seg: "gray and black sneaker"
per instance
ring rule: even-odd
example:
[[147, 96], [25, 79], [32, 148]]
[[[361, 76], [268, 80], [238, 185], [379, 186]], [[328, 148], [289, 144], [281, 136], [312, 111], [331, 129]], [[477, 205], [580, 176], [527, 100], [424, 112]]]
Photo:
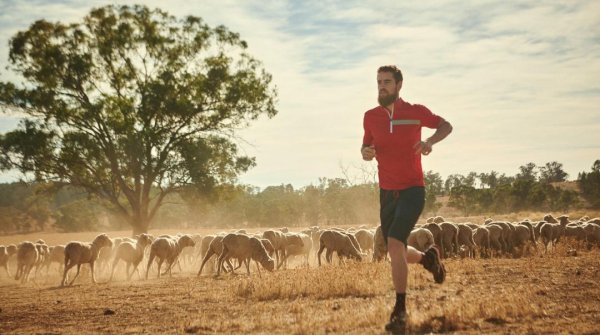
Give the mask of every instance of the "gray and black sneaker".
[[438, 247], [432, 244], [425, 252], [421, 261], [421, 263], [424, 267], [427, 270], [433, 274], [434, 280], [436, 283], [440, 284], [444, 282], [446, 275], [446, 271], [444, 266], [441, 261], [440, 254]]

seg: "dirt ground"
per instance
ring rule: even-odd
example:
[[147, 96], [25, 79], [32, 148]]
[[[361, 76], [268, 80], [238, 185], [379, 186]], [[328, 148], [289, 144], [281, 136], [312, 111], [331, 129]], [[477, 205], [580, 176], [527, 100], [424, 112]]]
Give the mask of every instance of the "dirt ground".
[[[150, 279], [126, 281], [122, 271], [108, 284], [108, 273], [98, 273], [97, 278], [101, 283], [92, 285], [88, 270], [80, 276], [72, 287], [59, 288], [60, 276], [55, 265], [47, 276], [41, 272], [31, 283], [19, 284], [0, 268], [0, 334], [136, 334], [140, 333], [193, 334], [384, 334], [383, 328], [394, 300], [389, 263], [352, 263], [341, 265], [335, 263], [320, 268], [303, 266], [259, 275], [254, 268], [250, 278], [240, 268], [236, 275], [224, 274], [217, 278], [207, 272], [196, 278], [198, 264], [184, 265], [183, 271], [174, 270], [173, 277], [156, 278], [156, 272], [150, 272]], [[442, 285], [435, 284], [429, 274], [417, 265], [410, 265], [408, 301], [410, 333], [505, 334], [600, 334], [600, 249], [590, 250], [565, 242], [548, 255], [541, 252], [525, 258], [469, 259], [447, 259], [448, 278]]]

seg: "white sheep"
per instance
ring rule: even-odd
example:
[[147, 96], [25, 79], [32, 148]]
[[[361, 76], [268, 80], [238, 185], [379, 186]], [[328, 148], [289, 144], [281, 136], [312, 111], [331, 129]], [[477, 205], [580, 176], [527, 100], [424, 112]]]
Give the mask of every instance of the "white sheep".
[[58, 263], [59, 265], [58, 270], [60, 274], [62, 271], [62, 267], [64, 264], [64, 254], [65, 246], [63, 245], [57, 245], [55, 246], [50, 246], [48, 255], [43, 265], [44, 266], [46, 267], [46, 273], [47, 275], [49, 271], [49, 267], [50, 267], [52, 263]]
[[473, 239], [476, 245], [479, 252], [479, 257], [490, 257], [490, 243], [489, 230], [485, 226], [481, 226], [474, 229], [473, 234]]
[[90, 264], [91, 272], [92, 282], [96, 284], [94, 269], [94, 264], [101, 249], [105, 247], [110, 248], [112, 247], [113, 243], [109, 237], [105, 234], [100, 234], [90, 243], [74, 241], [67, 244], [64, 251], [64, 268], [63, 277], [61, 282], [61, 286], [66, 285], [68, 271], [76, 265], [77, 267], [77, 273], [69, 285], [72, 285], [79, 275], [81, 265], [86, 263]]
[[471, 227], [465, 224], [460, 224], [456, 224], [458, 230], [458, 234], [457, 238], [459, 246], [464, 246], [466, 251], [466, 255], [469, 257], [474, 257], [476, 247], [476, 243], [474, 242], [473, 235], [473, 231]]
[[561, 223], [546, 223], [541, 226], [540, 230], [540, 234], [546, 253], [548, 249], [548, 245], [552, 245], [553, 247], [559, 242], [560, 238], [564, 233], [565, 228], [568, 222], [568, 217], [562, 216], [558, 218], [561, 219]]
[[38, 260], [39, 256], [39, 252], [34, 243], [26, 241], [19, 244], [17, 252], [17, 271], [15, 276], [15, 280], [21, 279], [21, 282], [24, 283], [28, 281], [30, 273], [32, 269]]
[[155, 258], [158, 260], [158, 272], [157, 277], [160, 278], [161, 274], [160, 270], [163, 263], [166, 261], [167, 267], [165, 274], [168, 272], [170, 277], [172, 276], [172, 268], [184, 247], [192, 247], [196, 244], [189, 235], [182, 235], [178, 237], [159, 237], [151, 244], [149, 257], [147, 265], [146, 274], [145, 278], [147, 279], [150, 268]]
[[295, 246], [297, 248], [301, 248], [305, 245], [301, 236], [295, 233], [283, 233], [283, 240], [281, 240], [282, 251], [281, 254], [280, 263], [276, 265], [278, 270], [282, 266], [287, 259], [287, 251], [291, 246], [292, 250]]
[[205, 253], [199, 270], [197, 276], [201, 275], [203, 268], [207, 261], [214, 255], [220, 255], [222, 251], [222, 243], [224, 236], [220, 235], [216, 235], [211, 238], [205, 236], [206, 240], [203, 240], [203, 249], [205, 243], [209, 240], [211, 240]]
[[527, 226], [523, 225], [516, 225], [514, 233], [512, 235], [512, 240], [513, 254], [517, 255], [515, 248], [519, 248], [520, 252], [517, 254], [521, 257], [529, 253], [529, 249], [531, 245], [535, 245], [535, 240], [533, 236], [533, 232]]
[[428, 229], [421, 228], [417, 228], [412, 230], [408, 237], [407, 242], [408, 246], [414, 247], [416, 249], [423, 252], [430, 246], [434, 244], [434, 240], [433, 235]]
[[327, 249], [326, 256], [326, 260], [331, 264], [331, 257], [333, 252], [336, 252], [340, 261], [345, 257], [349, 258], [353, 258], [358, 261], [362, 261], [362, 257], [359, 251], [355, 247], [350, 238], [347, 234], [341, 232], [330, 230], [322, 233], [320, 239], [320, 247], [318, 253], [318, 263], [321, 267], [321, 255], [323, 250]]
[[360, 248], [363, 252], [373, 251], [374, 238], [374, 234], [371, 232], [365, 229], [359, 229], [354, 235], [359, 244]]
[[275, 251], [275, 258], [277, 265], [281, 264], [281, 260], [283, 259], [285, 252], [285, 236], [283, 232], [276, 230], [268, 230], [263, 233], [263, 238], [268, 239], [272, 244]]
[[0, 266], [4, 267], [8, 276], [8, 277], [12, 277], [9, 270], [9, 266], [8, 264], [9, 258], [17, 253], [17, 246], [13, 244], [12, 244], [8, 246], [0, 246]]
[[441, 241], [440, 247], [441, 257], [446, 258], [450, 256], [454, 253], [458, 253], [459, 244], [458, 243], [458, 228], [453, 224], [449, 222], [443, 222], [438, 224], [441, 229], [440, 241]]
[[250, 259], [254, 260], [262, 265], [266, 269], [269, 271], [273, 271], [275, 266], [275, 261], [270, 257], [268, 255], [264, 247], [258, 238], [252, 237], [242, 234], [234, 234], [227, 234], [223, 239], [223, 247], [217, 263], [217, 276], [220, 275], [221, 268], [226, 260], [232, 258], [237, 258], [240, 262], [246, 264], [247, 274], [250, 275], [249, 264]]
[[284, 268], [287, 268], [287, 261], [290, 256], [305, 256], [306, 264], [308, 267], [309, 261], [310, 253], [312, 249], [312, 239], [309, 235], [302, 233], [286, 233], [286, 239], [285, 254], [282, 261]]
[[[115, 252], [114, 258], [112, 264], [110, 280], [112, 280], [116, 266], [120, 259], [126, 262], [126, 268], [127, 280], [130, 280], [135, 270], [138, 271], [138, 277], [139, 275], [138, 266], [144, 256], [144, 252], [147, 246], [152, 243], [152, 238], [149, 234], [142, 233], [137, 239], [136, 243], [132, 243], [129, 241], [125, 241], [120, 244]], [[131, 266], [133, 267], [130, 274], [129, 270]]]

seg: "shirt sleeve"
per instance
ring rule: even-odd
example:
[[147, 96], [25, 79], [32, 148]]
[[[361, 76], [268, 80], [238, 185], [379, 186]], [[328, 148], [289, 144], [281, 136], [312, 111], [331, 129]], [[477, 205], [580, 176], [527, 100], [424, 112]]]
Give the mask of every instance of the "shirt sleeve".
[[371, 131], [368, 125], [367, 117], [366, 112], [363, 119], [364, 136], [363, 137], [363, 145], [370, 146], [372, 143], [373, 145], [373, 136]]
[[437, 127], [440, 123], [440, 122], [443, 118], [431, 112], [427, 107], [420, 105], [415, 105], [418, 107], [419, 111], [419, 115], [421, 122], [422, 126], [430, 128], [437, 128]]

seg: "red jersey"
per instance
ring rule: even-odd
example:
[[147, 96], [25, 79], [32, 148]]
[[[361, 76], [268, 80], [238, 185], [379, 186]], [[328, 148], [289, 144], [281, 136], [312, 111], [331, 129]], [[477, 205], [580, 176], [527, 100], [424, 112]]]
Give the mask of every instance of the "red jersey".
[[394, 102], [394, 111], [392, 121], [387, 110], [382, 105], [365, 112], [363, 122], [364, 130], [363, 145], [368, 146], [373, 145], [375, 146], [380, 188], [388, 190], [401, 190], [416, 186], [424, 186], [424, 180], [421, 162], [421, 154], [416, 154], [414, 147], [421, 139], [421, 127], [437, 128], [442, 118], [434, 114], [425, 106], [407, 103], [400, 98]]

